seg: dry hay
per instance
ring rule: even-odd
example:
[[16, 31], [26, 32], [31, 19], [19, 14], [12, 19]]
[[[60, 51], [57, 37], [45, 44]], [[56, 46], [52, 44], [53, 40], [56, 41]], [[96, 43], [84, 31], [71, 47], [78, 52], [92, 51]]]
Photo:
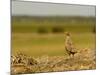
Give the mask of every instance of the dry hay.
[[[77, 53], [74, 57], [64, 56], [54, 56], [48, 57], [50, 56], [44, 56], [36, 58], [35, 58], [28, 56], [21, 54], [23, 55], [19, 55], [19, 54], [15, 56], [11, 56], [14, 57], [16, 58], [12, 58], [13, 60], [11, 63], [11, 72], [12, 74], [31, 73], [47, 72], [51, 72], [62, 71], [69, 71], [78, 70], [82, 70], [95, 69], [96, 67], [95, 51], [96, 50], [88, 49], [82, 49], [81, 51]], [[18, 62], [18, 61], [20, 57], [20, 62]]]

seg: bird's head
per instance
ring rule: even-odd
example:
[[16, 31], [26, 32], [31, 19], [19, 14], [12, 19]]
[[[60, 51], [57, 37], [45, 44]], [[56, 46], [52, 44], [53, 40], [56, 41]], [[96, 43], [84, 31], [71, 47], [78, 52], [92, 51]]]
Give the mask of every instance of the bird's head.
[[65, 32], [66, 37], [67, 36], [70, 36], [70, 33], [69, 32]]

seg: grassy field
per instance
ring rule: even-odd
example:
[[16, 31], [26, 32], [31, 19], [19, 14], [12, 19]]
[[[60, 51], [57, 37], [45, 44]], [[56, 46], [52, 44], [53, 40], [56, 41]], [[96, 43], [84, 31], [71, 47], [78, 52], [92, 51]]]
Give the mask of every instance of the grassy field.
[[93, 17], [36, 17], [20, 16], [13, 16], [12, 19], [12, 53], [14, 53], [14, 55], [17, 51], [21, 51], [29, 55], [33, 56], [50, 55], [63, 55], [65, 52], [64, 42], [65, 40], [65, 36], [64, 32], [68, 31], [69, 32], [71, 33], [72, 39], [74, 43], [76, 48], [95, 48], [95, 32], [92, 31], [94, 31], [95, 23], [95, 18]]
[[[52, 17], [36, 17], [32, 16], [34, 17], [28, 16], [30, 17], [24, 16], [13, 16], [12, 19], [12, 32], [21, 33], [39, 33], [39, 31], [43, 30], [45, 34], [46, 33], [50, 33], [61, 32], [67, 31], [72, 32], [81, 32], [79, 33], [84, 32], [93, 32], [93, 30], [95, 26], [95, 17], [66, 17], [68, 16], [64, 17], [63, 16], [61, 17], [62, 16], [58, 17], [53, 16], [55, 17], [50, 16]], [[55, 30], [57, 31], [54, 31]]]
[[[54, 56], [59, 55], [64, 55], [65, 51], [65, 46], [64, 48], [65, 41], [64, 43], [65, 39], [65, 35], [64, 33], [60, 34], [45, 34], [39, 35], [41, 34], [26, 33], [14, 33], [16, 34], [12, 34], [12, 52], [15, 53], [18, 51], [24, 52], [26, 54], [31, 56], [35, 56], [48, 55], [56, 55]], [[81, 33], [83, 34], [77, 33], [73, 33], [72, 36], [73, 43], [74, 43], [76, 48], [80, 49], [81, 47], [81, 49], [84, 48], [91, 48], [91, 49], [95, 48], [95, 34], [89, 33]]]

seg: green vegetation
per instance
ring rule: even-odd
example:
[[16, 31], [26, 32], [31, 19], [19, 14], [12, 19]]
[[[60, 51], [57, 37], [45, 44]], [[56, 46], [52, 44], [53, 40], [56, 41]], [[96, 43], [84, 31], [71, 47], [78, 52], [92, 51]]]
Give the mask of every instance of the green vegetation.
[[20, 16], [13, 16], [12, 19], [12, 51], [14, 54], [18, 51], [22, 51], [21, 52], [26, 54], [30, 56], [34, 56], [51, 55], [49, 56], [64, 55], [65, 53], [65, 48], [64, 46], [65, 36], [64, 32], [67, 31], [71, 33], [72, 39], [74, 43], [76, 48], [95, 48], [95, 36], [94, 32], [95, 24], [95, 18], [93, 17], [42, 17]]
[[[65, 53], [64, 40], [65, 42], [65, 35], [63, 34], [45, 34], [39, 35], [41, 34], [23, 33], [25, 34], [19, 33], [14, 33], [16, 34], [12, 34], [12, 50], [15, 54], [17, 51], [22, 51], [24, 53], [28, 55], [35, 56], [48, 55], [52, 56], [51, 55], [55, 56], [58, 55], [64, 55]], [[95, 34], [89, 33], [86, 34], [86, 33], [82, 34], [72, 34], [73, 43], [75, 44], [75, 47], [83, 49], [81, 48], [95, 48]]]
[[23, 16], [13, 16], [12, 19], [12, 32], [27, 33], [35, 33], [37, 32], [42, 33], [40, 32], [45, 33], [46, 33], [50, 32], [48, 33], [58, 32], [62, 32], [66, 31], [73, 32], [89, 32], [93, 31], [93, 29], [95, 25], [95, 18], [93, 17], [39, 17]]

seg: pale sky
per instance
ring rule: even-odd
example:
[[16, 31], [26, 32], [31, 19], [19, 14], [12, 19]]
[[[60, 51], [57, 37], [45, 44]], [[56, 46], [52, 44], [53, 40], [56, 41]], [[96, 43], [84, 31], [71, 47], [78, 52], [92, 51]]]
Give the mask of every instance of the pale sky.
[[64, 4], [50, 3], [36, 2], [21, 1], [12, 1], [12, 15], [24, 15], [39, 16], [95, 16], [95, 6], [87, 5], [76, 5]]

